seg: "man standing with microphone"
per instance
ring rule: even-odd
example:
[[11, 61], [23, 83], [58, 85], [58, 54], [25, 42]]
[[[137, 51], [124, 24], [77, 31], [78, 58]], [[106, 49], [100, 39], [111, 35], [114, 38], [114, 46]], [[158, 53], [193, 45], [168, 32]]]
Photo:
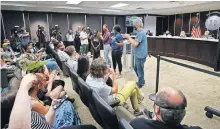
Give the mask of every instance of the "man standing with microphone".
[[134, 46], [135, 62], [134, 69], [138, 77], [138, 81], [137, 84], [140, 89], [145, 83], [144, 76], [144, 65], [146, 61], [148, 50], [147, 40], [146, 33], [143, 28], [143, 24], [142, 19], [138, 18], [135, 18], [133, 21], [133, 25], [136, 30], [137, 30], [137, 34], [135, 39], [132, 39], [130, 35], [129, 34], [125, 34], [124, 37]]

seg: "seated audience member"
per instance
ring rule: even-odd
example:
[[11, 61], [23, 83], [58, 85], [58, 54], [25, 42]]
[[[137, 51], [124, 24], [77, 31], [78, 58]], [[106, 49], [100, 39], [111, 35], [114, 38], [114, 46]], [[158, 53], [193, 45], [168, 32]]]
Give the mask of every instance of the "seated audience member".
[[2, 43], [2, 48], [3, 48], [1, 52], [0, 52], [3, 57], [3, 59], [7, 62], [13, 62], [13, 58], [17, 58], [14, 56], [14, 52], [11, 48], [9, 40], [5, 39], [3, 45]]
[[4, 68], [8, 70], [15, 70], [16, 68], [16, 66], [14, 65], [10, 65], [11, 62], [6, 62], [2, 55], [1, 56], [1, 60], [0, 58], [1, 65], [1, 69]]
[[78, 65], [77, 74], [85, 81], [87, 77], [89, 74], [89, 60], [88, 56], [84, 55], [80, 55], [82, 56], [79, 56], [78, 61]]
[[70, 59], [70, 57], [65, 51], [64, 53], [65, 46], [61, 43], [60, 42], [57, 46], [57, 53], [60, 58], [61, 61], [66, 61]]
[[149, 29], [146, 34], [148, 36], [153, 36], [153, 35], [150, 31]]
[[67, 60], [67, 63], [70, 67], [71, 68], [76, 72], [77, 72], [78, 66], [78, 61], [77, 60], [78, 56], [77, 58], [78, 54], [76, 52], [75, 47], [72, 45], [68, 46], [65, 50], [65, 51], [70, 57], [71, 58]]
[[118, 91], [118, 86], [116, 76], [114, 71], [112, 70], [110, 70], [110, 71], [112, 75], [112, 79], [113, 83], [112, 87], [108, 86], [105, 82], [104, 77], [109, 71], [109, 67], [108, 69], [107, 64], [103, 58], [96, 58], [92, 63], [90, 67], [90, 73], [87, 78], [86, 81], [87, 84], [95, 91], [96, 91], [99, 96], [107, 103], [111, 103], [116, 99], [120, 101], [120, 105], [124, 105], [128, 98], [130, 98], [132, 106], [135, 111], [134, 112], [135, 115], [139, 115], [143, 113], [140, 110], [139, 105], [142, 101], [144, 98], [139, 89], [135, 81], [130, 81], [126, 83], [120, 91]]
[[34, 54], [32, 53], [33, 49], [31, 48], [34, 48], [30, 45], [26, 45], [28, 46], [25, 46], [25, 53], [20, 56], [18, 60], [19, 60], [19, 65], [22, 69], [24, 71], [31, 71], [35, 69], [37, 69], [41, 67], [45, 68], [44, 69], [44, 73], [45, 71], [48, 75], [48, 69], [52, 69], [51, 70], [57, 69], [57, 72], [58, 70], [61, 75], [63, 73], [61, 72], [60, 72], [59, 68], [55, 60], [53, 59], [49, 59], [42, 61], [41, 62], [41, 58], [43, 54], [43, 52], [41, 52]]
[[[58, 40], [53, 37], [51, 37], [51, 40], [49, 44], [49, 45], [52, 49], [55, 49], [55, 43], [57, 47], [58, 43], [60, 42]], [[56, 44], [57, 43], [57, 44]]]
[[[85, 82], [87, 77], [90, 73], [89, 68], [90, 67], [88, 56], [84, 55], [81, 55], [78, 59], [78, 66], [77, 73]], [[112, 86], [112, 79], [110, 78], [110, 74], [106, 74], [108, 75], [105, 75], [105, 81], [107, 85]]]
[[184, 117], [186, 113], [186, 111], [185, 109], [187, 105], [187, 101], [184, 95], [181, 91], [173, 89], [174, 88], [168, 87], [166, 87], [162, 89], [156, 94], [156, 98], [154, 102], [154, 111], [155, 115], [153, 119], [137, 118], [133, 120], [130, 122], [131, 126], [135, 129], [201, 129], [198, 127], [189, 127], [180, 124]]
[[1, 126], [2, 128], [6, 126], [9, 122], [9, 119], [11, 112], [15, 99], [15, 98], [17, 91], [15, 90], [9, 90], [1, 94]]
[[204, 36], [203, 34], [202, 38], [207, 38], [208, 39], [209, 38], [209, 34], [210, 32], [209, 31], [205, 31]]
[[185, 31], [181, 31], [180, 36], [180, 37], [185, 38], [186, 36]]
[[[81, 123], [81, 121], [74, 107], [70, 101], [65, 100], [56, 110], [56, 115], [55, 120], [52, 127], [55, 128], [60, 129], [58, 128], [66, 127], [74, 125], [80, 125]], [[46, 115], [48, 112], [50, 108], [50, 106], [44, 106], [44, 104], [38, 99], [39, 95], [42, 95], [41, 90], [44, 89], [45, 84], [46, 80], [43, 78], [41, 74], [36, 73], [35, 76], [36, 76], [35, 83], [33, 87], [29, 90], [29, 94], [31, 99], [32, 107], [32, 111], [34, 111], [38, 112], [43, 115]], [[63, 86], [58, 86], [50, 92], [50, 97], [52, 100], [55, 99], [62, 99], [65, 95], [66, 94], [63, 89]]]
[[[57, 121], [54, 121], [56, 117], [56, 113], [59, 108], [56, 109], [56, 105], [58, 104], [60, 100], [54, 99], [53, 100], [50, 107], [48, 112], [44, 116], [41, 114], [37, 112], [33, 111], [31, 111], [32, 105], [29, 98], [28, 93], [29, 89], [30, 89], [34, 86], [36, 86], [36, 83], [35, 83], [37, 79], [35, 75], [33, 74], [28, 74], [23, 77], [23, 78], [20, 84], [20, 87], [17, 93], [12, 93], [15, 91], [9, 91], [8, 94], [3, 94], [5, 95], [1, 97], [5, 99], [1, 99], [1, 104], [4, 105], [4, 109], [1, 105], [2, 110], [4, 110], [4, 122], [1, 124], [9, 123], [8, 125], [9, 129], [52, 129], [53, 123]], [[67, 124], [67, 126], [59, 128], [53, 128], [54, 129], [81, 129], [79, 128], [83, 126], [68, 126]], [[90, 125], [83, 125], [89, 129], [96, 129], [94, 126]], [[10, 119], [5, 116], [9, 117], [10, 115]], [[0, 116], [3, 117], [3, 114]], [[69, 121], [72, 119], [68, 119]]]

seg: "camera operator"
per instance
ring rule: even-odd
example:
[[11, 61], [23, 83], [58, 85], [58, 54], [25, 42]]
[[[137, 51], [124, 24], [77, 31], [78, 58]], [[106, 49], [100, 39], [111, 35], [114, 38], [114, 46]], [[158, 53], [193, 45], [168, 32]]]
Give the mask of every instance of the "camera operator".
[[21, 28], [18, 26], [14, 26], [11, 30], [11, 37], [10, 35], [11, 39], [11, 46], [13, 50], [18, 52], [22, 50], [20, 49], [21, 47], [21, 37], [20, 39], [21, 35]]
[[60, 29], [58, 25], [54, 25], [56, 26], [52, 29], [52, 36], [56, 38], [55, 39], [59, 40], [57, 41], [62, 41], [62, 35], [60, 31]]
[[38, 29], [36, 33], [37, 37], [38, 37], [38, 41], [40, 45], [41, 46], [45, 47], [45, 42], [46, 42], [45, 38], [46, 36], [46, 32], [44, 31], [44, 27], [39, 25], [38, 24]]

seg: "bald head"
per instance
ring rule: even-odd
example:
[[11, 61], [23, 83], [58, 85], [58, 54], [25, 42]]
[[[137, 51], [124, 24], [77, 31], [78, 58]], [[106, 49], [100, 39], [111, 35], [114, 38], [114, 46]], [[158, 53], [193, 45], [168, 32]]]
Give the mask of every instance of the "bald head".
[[174, 88], [168, 87], [164, 87], [166, 88], [162, 88], [156, 95], [155, 105], [155, 113], [157, 117], [158, 118], [164, 122], [168, 124], [173, 124], [177, 125], [181, 122], [185, 115], [185, 107], [187, 106], [187, 102], [185, 97], [183, 93], [181, 91], [173, 89]]
[[186, 107], [187, 103], [186, 104], [186, 99], [182, 92], [178, 90], [176, 90], [171, 87], [165, 87], [163, 88], [156, 94], [156, 98], [155, 102], [158, 103], [156, 102], [164, 104], [166, 103], [167, 106], [172, 106], [170, 105], [176, 106], [178, 106], [176, 107], [183, 105], [181, 106]]

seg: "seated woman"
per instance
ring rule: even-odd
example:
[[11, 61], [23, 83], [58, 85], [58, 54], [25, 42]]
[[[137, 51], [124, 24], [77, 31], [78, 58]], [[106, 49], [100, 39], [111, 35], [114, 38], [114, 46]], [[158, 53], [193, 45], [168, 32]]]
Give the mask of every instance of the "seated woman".
[[[80, 125], [81, 123], [81, 121], [74, 107], [70, 101], [64, 101], [56, 110], [56, 117], [54, 122], [53, 123], [53, 128], [59, 128], [66, 127], [74, 125]], [[32, 107], [32, 111], [34, 111], [38, 112], [43, 115], [47, 114], [50, 108], [50, 106], [44, 106], [44, 104], [38, 99], [39, 95], [42, 96], [42, 93], [39, 91], [43, 90], [46, 84], [46, 79], [45, 81], [42, 77], [42, 75], [36, 74], [34, 75], [36, 79], [35, 82], [32, 87], [29, 91], [29, 94], [31, 99]], [[55, 99], [62, 98], [65, 94], [65, 93], [63, 89], [63, 86], [59, 86], [50, 92], [50, 97], [53, 101]]]
[[180, 37], [185, 38], [186, 36], [185, 31], [181, 31], [180, 36]]
[[[34, 74], [27, 74], [22, 80], [20, 87], [21, 87], [18, 91], [16, 90], [10, 90], [3, 94], [1, 94], [1, 119], [1, 127], [4, 128], [19, 129], [17, 128], [28, 129], [52, 129], [52, 124], [53, 124], [55, 117], [56, 109], [53, 107], [60, 101], [58, 100], [53, 100], [50, 108], [47, 114], [45, 115], [41, 115], [40, 113], [33, 111], [31, 111], [32, 105], [28, 96], [28, 90], [35, 85], [31, 85], [35, 78]], [[92, 125], [80, 125], [76, 126], [66, 126], [62, 128], [53, 128], [54, 129], [80, 129], [85, 127], [87, 129], [97, 129]]]
[[139, 89], [135, 81], [130, 81], [126, 83], [120, 91], [118, 91], [118, 86], [115, 73], [113, 70], [110, 70], [111, 73], [113, 77], [112, 79], [113, 83], [112, 87], [109, 86], [105, 83], [104, 78], [105, 75], [108, 74], [109, 69], [106, 62], [103, 58], [96, 58], [92, 63], [90, 67], [90, 75], [87, 76], [86, 82], [93, 90], [97, 92], [102, 99], [107, 103], [111, 103], [112, 102], [116, 99], [120, 101], [120, 105], [124, 105], [128, 98], [130, 98], [132, 106], [134, 110], [134, 115], [139, 115], [143, 113], [140, 110], [139, 105], [142, 101], [144, 98]]
[[[80, 57], [79, 55], [78, 62], [78, 66], [77, 73], [85, 82], [87, 77], [90, 73], [89, 68], [90, 67], [89, 64], [89, 58], [85, 55], [81, 55]], [[110, 78], [110, 74], [106, 74], [104, 78], [107, 85], [112, 86], [112, 79]]]
[[76, 72], [77, 72], [78, 66], [78, 60], [77, 62], [78, 54], [76, 52], [75, 47], [72, 45], [68, 46], [65, 50], [65, 51], [70, 57], [71, 58], [67, 60], [67, 63], [70, 67], [71, 68]]

